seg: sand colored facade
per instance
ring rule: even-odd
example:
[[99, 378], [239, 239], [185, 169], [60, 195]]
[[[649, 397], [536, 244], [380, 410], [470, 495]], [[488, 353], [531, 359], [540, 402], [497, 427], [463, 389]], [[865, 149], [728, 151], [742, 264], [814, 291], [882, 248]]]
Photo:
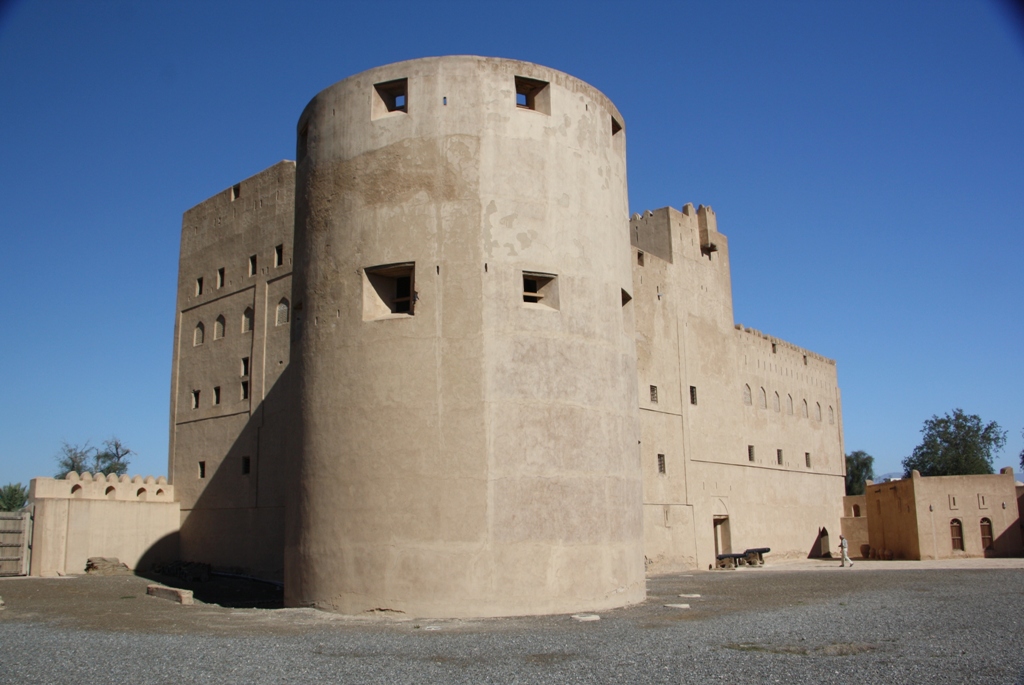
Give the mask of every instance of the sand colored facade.
[[295, 162], [284, 161], [222, 192], [186, 212], [183, 216], [172, 373], [169, 473], [181, 505], [181, 557], [252, 571], [278, 581], [283, 574], [285, 480], [291, 464], [287, 444], [297, 422], [286, 371], [290, 360], [295, 173]]
[[29, 502], [33, 509], [32, 550], [30, 575], [51, 576], [83, 573], [89, 557], [115, 557], [132, 569], [145, 568], [154, 563], [170, 561], [178, 558], [178, 536], [180, 512], [173, 485], [168, 484], [165, 478], [116, 476], [71, 473], [63, 479], [35, 478], [30, 483]]
[[936, 559], [991, 556], [1018, 556], [1024, 552], [1013, 469], [1005, 468], [999, 474], [989, 475], [922, 477], [915, 470], [910, 478], [875, 484], [868, 480], [865, 492], [869, 539], [872, 558], [897, 559]]
[[718, 552], [769, 546], [777, 556], [807, 556], [823, 527], [839, 531], [844, 466], [840, 406], [834, 361], [733, 323], [727, 243], [710, 208], [663, 209], [628, 219], [624, 119], [598, 90], [562, 72], [519, 61], [464, 56], [414, 60], [367, 71], [328, 87], [308, 104], [297, 125], [297, 163], [282, 162], [189, 210], [183, 220], [172, 392], [170, 470], [181, 504], [181, 557], [285, 579], [286, 603], [353, 613], [382, 609], [422, 616], [476, 616], [565, 612], [619, 606], [643, 599], [646, 571], [709, 566]]
[[868, 558], [870, 554], [870, 549], [868, 527], [868, 513], [865, 495], [843, 496], [843, 517], [841, 523], [841, 532], [849, 542], [849, 556], [854, 557]]
[[669, 207], [633, 216], [630, 226], [636, 331], [644, 481], [645, 554], [651, 571], [712, 566], [717, 554], [770, 546], [773, 558], [804, 557], [814, 552], [819, 530], [839, 532], [845, 471], [840, 400], [835, 361], [733, 322], [728, 243], [711, 208], [687, 205], [680, 211]]

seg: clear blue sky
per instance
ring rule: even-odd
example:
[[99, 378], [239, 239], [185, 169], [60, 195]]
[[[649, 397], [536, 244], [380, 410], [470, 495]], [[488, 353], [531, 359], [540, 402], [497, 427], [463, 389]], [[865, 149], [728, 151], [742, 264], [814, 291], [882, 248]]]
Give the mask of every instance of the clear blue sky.
[[23, 0], [0, 5], [0, 287], [7, 300], [0, 330], [0, 484], [53, 473], [60, 441], [97, 443], [115, 434], [136, 450], [132, 473], [166, 474], [169, 386], [179, 230], [183, 210], [282, 159], [294, 157], [294, 126], [303, 107], [322, 88], [364, 69], [409, 58], [461, 53], [517, 58], [558, 68], [595, 85], [616, 103], [626, 120], [631, 210], [711, 204], [730, 240], [736, 320], [838, 360], [847, 447], [875, 455], [877, 473], [895, 470], [918, 442], [923, 420], [959, 407], [1007, 428], [1010, 440], [995, 464], [1017, 466], [1024, 425], [1024, 276], [1024, 32], [1003, 4], [976, 2], [543, 2], [67, 2]]

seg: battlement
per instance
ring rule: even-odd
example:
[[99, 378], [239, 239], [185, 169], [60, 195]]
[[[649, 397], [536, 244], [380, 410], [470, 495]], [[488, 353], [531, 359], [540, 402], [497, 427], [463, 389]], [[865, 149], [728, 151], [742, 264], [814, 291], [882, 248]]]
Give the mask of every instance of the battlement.
[[823, 356], [814, 352], [762, 332], [759, 330], [744, 326], [740, 323], [736, 323], [734, 327], [736, 330], [759, 339], [763, 340], [765, 345], [771, 345], [774, 353], [780, 348], [819, 362], [833, 366], [837, 365], [835, 360]]
[[665, 207], [633, 214], [630, 223], [631, 242], [634, 247], [672, 263], [674, 259], [672, 226], [679, 225], [685, 230], [693, 231], [697, 234], [701, 256], [708, 257], [725, 245], [725, 237], [718, 231], [716, 214], [710, 206], [700, 205], [696, 209], [692, 203], [686, 203], [680, 211], [672, 207]]
[[82, 499], [95, 500], [170, 502], [174, 502], [174, 486], [169, 484], [165, 477], [116, 475], [69, 472], [61, 479], [42, 477], [32, 479], [30, 486], [30, 499]]

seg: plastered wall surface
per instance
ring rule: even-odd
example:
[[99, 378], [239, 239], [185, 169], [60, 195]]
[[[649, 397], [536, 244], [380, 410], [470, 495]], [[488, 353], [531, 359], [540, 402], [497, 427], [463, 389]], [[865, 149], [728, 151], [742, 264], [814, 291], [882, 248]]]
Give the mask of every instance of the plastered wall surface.
[[[302, 420], [300, 481], [303, 495], [294, 501], [286, 551], [286, 602], [354, 613], [377, 607], [423, 615], [488, 615], [545, 613], [622, 605], [644, 597], [634, 344], [623, 319], [622, 292], [629, 289], [624, 131], [612, 132], [617, 110], [599, 91], [565, 74], [530, 63], [475, 57], [417, 59], [365, 72], [333, 85], [314, 98], [300, 119], [296, 220], [296, 298], [305, 308], [293, 357], [301, 383]], [[413, 312], [380, 315], [366, 284], [374, 266], [412, 264]], [[400, 80], [407, 85], [405, 110], [381, 113], [377, 86]], [[516, 106], [517, 76], [547, 84], [534, 109]], [[524, 272], [553, 281], [540, 302], [524, 302]]]
[[813, 552], [819, 531], [824, 528], [838, 539], [845, 468], [839, 395], [834, 361], [733, 322], [727, 238], [717, 230], [717, 218], [711, 208], [687, 205], [680, 211], [668, 207], [633, 217], [630, 225], [638, 365], [637, 381], [641, 412], [645, 515], [645, 554], [650, 572], [714, 566], [716, 554], [770, 546], [773, 558], [804, 557]]
[[181, 505], [181, 552], [184, 559], [213, 563], [276, 579], [283, 576], [284, 501], [291, 471], [289, 441], [296, 419], [288, 378], [291, 322], [296, 316], [291, 290], [294, 214], [294, 162], [284, 161], [219, 193], [185, 213], [182, 224], [172, 381], [169, 472]]
[[[1015, 556], [1024, 553], [1013, 469], [1005, 468], [1000, 474], [988, 475], [921, 477], [915, 470], [910, 478], [876, 484], [869, 481], [865, 492], [868, 515], [869, 539], [873, 555], [898, 559], [935, 559], [992, 556]], [[953, 520], [960, 522], [960, 549], [954, 543]], [[992, 540], [983, 542], [983, 535], [990, 531]], [[989, 521], [990, 528], [983, 531], [982, 520]]]
[[146, 565], [173, 560], [178, 556], [177, 538], [180, 510], [173, 487], [163, 478], [122, 477], [71, 473], [65, 479], [35, 478], [30, 483], [29, 500], [34, 510], [32, 545], [31, 576], [50, 576], [83, 573], [89, 557], [115, 557], [132, 569], [149, 570]]

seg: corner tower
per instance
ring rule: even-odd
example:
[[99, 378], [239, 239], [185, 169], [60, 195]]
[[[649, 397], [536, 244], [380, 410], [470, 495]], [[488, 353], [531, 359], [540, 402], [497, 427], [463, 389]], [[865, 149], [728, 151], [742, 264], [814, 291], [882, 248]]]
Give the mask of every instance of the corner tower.
[[286, 603], [353, 613], [383, 608], [423, 616], [480, 616], [567, 612], [624, 605], [644, 599], [642, 503], [624, 129], [618, 109], [598, 90], [564, 73], [521, 61], [459, 56], [413, 60], [373, 69], [330, 86], [309, 103], [298, 122], [293, 349], [301, 421], [297, 431], [297, 489], [289, 499], [285, 555]]

